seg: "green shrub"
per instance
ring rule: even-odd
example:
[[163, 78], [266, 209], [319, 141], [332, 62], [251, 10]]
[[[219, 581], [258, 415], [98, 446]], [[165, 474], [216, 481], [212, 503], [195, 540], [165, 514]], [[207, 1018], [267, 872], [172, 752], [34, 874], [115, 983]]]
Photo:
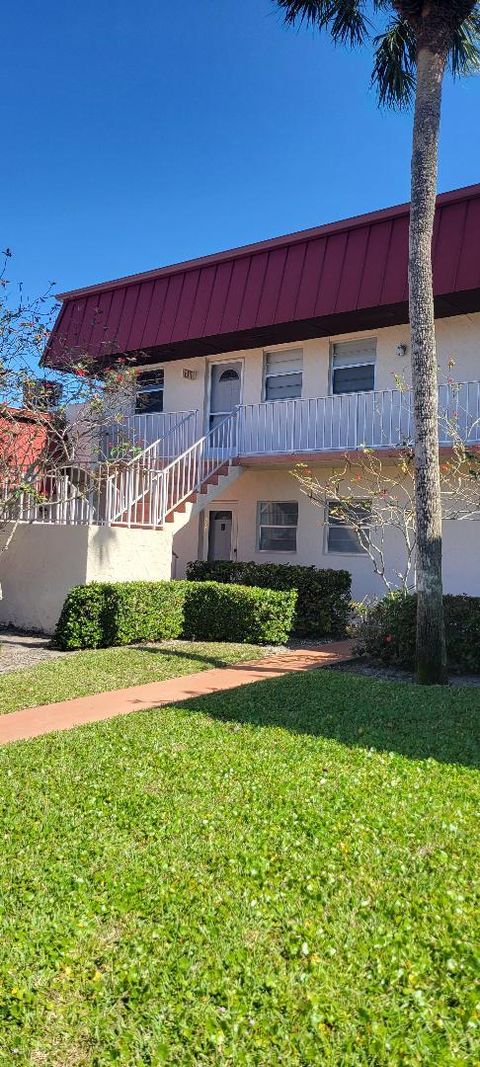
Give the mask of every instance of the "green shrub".
[[96, 583], [73, 588], [66, 598], [54, 637], [55, 645], [64, 650], [106, 647], [129, 644], [138, 641], [154, 641], [182, 637], [198, 639], [260, 643], [284, 643], [290, 635], [297, 597], [295, 591], [281, 592], [214, 583], [174, 581], [154, 582]]
[[128, 644], [141, 640], [158, 640], [180, 637], [183, 625], [183, 590], [186, 583], [165, 581], [153, 582], [140, 581], [120, 583], [96, 583], [75, 587], [68, 594], [57, 626], [54, 641], [57, 646], [64, 650], [105, 647]]
[[[416, 614], [416, 596], [399, 593], [393, 593], [365, 611], [356, 629], [356, 645], [359, 653], [386, 664], [413, 669], [415, 656]], [[444, 601], [448, 662], [451, 669], [480, 672], [480, 597], [445, 595]]]
[[292, 590], [284, 592], [238, 585], [228, 585], [215, 582], [186, 582], [184, 636], [198, 640], [225, 641], [280, 644], [287, 641], [292, 628], [296, 601], [296, 592]]
[[188, 564], [186, 578], [190, 581], [215, 581], [223, 583], [235, 583], [281, 591], [295, 590], [298, 595], [293, 629], [296, 636], [306, 638], [344, 637], [349, 616], [351, 589], [351, 575], [346, 570], [318, 569], [313, 566], [299, 566], [288, 564], [262, 563], [234, 561], [195, 561]]

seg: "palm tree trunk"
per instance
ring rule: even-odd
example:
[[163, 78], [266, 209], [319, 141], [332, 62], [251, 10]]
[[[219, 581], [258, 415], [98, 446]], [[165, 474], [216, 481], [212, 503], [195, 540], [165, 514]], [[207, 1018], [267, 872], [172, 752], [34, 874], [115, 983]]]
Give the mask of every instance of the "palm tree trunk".
[[417, 60], [417, 85], [413, 136], [409, 268], [409, 292], [413, 399], [414, 403], [417, 546], [417, 638], [416, 671], [417, 681], [425, 684], [446, 683], [447, 679], [442, 580], [442, 521], [440, 487], [438, 426], [438, 384], [433, 292], [432, 243], [436, 199], [438, 146], [442, 84], [446, 56], [420, 43]]

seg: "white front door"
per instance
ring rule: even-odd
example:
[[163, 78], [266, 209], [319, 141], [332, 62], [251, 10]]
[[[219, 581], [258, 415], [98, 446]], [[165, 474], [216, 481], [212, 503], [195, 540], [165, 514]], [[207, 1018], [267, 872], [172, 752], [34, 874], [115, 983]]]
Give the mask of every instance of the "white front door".
[[241, 363], [237, 361], [226, 363], [211, 363], [210, 397], [209, 424], [208, 429], [212, 429], [225, 419], [240, 403], [241, 395]]
[[209, 514], [208, 545], [208, 560], [212, 561], [219, 560], [230, 560], [232, 549], [232, 510], [221, 510], [216, 511], [212, 510]]

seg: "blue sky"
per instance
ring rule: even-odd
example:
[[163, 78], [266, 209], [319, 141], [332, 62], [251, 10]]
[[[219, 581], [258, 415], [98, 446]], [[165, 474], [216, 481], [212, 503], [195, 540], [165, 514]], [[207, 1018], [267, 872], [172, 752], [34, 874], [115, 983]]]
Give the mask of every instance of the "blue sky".
[[[352, 54], [333, 47], [326, 38], [285, 28], [271, 0], [145, 0], [140, 4], [109, 0], [51, 1], [29, 0], [28, 4], [9, 6], [3, 13], [0, 112], [3, 151], [0, 175], [0, 243], [16, 252], [10, 275], [22, 278], [33, 296], [53, 277], [62, 290], [273, 236], [408, 199], [411, 116], [379, 112], [369, 87], [370, 57], [368, 51]], [[449, 80], [445, 89], [439, 185], [441, 190], [480, 181], [480, 81], [478, 77], [453, 85]]]

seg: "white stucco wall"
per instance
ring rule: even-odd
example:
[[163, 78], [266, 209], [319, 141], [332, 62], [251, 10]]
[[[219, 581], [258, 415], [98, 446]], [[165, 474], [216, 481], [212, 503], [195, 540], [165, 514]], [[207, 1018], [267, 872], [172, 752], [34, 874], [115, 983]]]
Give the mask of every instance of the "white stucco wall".
[[[2, 597], [0, 601], [0, 623], [52, 633], [57, 622], [63, 602], [69, 590], [75, 585], [93, 581], [158, 580], [171, 578], [171, 561], [172, 531], [134, 530], [115, 528], [43, 525], [19, 525], [7, 550], [0, 553], [0, 580]], [[2, 545], [7, 535], [6, 530], [2, 535]]]
[[[239, 558], [260, 560], [266, 558], [331, 567], [346, 567], [352, 572], [354, 597], [383, 592], [383, 584], [372, 572], [370, 560], [360, 556], [333, 555], [326, 552], [322, 514], [308, 503], [285, 468], [278, 470], [268, 467], [248, 470], [226, 493], [221, 493], [201, 517], [195, 516], [175, 535], [173, 545], [178, 557], [175, 563], [175, 574], [183, 576], [187, 562], [206, 552], [209, 510], [220, 510], [223, 503], [233, 506], [235, 547]], [[409, 344], [409, 327], [404, 325], [271, 346], [274, 351], [299, 346], [303, 351], [303, 397], [327, 396], [330, 391], [330, 367], [332, 343], [374, 336], [377, 342], [376, 389], [396, 388], [396, 374], [410, 382], [409, 351], [405, 357], [398, 357], [397, 349], [400, 344]], [[209, 366], [215, 362], [239, 359], [242, 371], [242, 402], [256, 404], [263, 400], [263, 373], [265, 348], [233, 352], [209, 358], [201, 357], [164, 364], [165, 382], [164, 407], [170, 411], [197, 408], [201, 411], [201, 425], [205, 426], [208, 397]], [[450, 375], [460, 381], [480, 381], [480, 313], [437, 320], [437, 343], [440, 383]], [[452, 592], [480, 592], [480, 570], [477, 559], [480, 542], [480, 523], [445, 523], [444, 540], [444, 572], [446, 589]], [[268, 499], [299, 499], [298, 547], [295, 556], [272, 555], [267, 556], [256, 549], [256, 527], [257, 501]], [[196, 372], [195, 381], [183, 377], [183, 369]], [[396, 551], [392, 538], [391, 553], [393, 567]], [[448, 368], [453, 358], [456, 367]]]
[[[40, 525], [22, 525], [18, 527], [7, 550], [0, 553], [0, 581], [2, 598], [0, 602], [0, 623], [52, 633], [58, 618], [63, 601], [70, 588], [86, 581], [88, 546], [87, 529], [82, 527], [65, 527]], [[1, 536], [4, 542], [5, 533]]]
[[[279, 351], [283, 348], [297, 347], [303, 349], [303, 397], [315, 397], [328, 395], [330, 391], [330, 353], [332, 343], [374, 336], [377, 342], [376, 379], [375, 384], [377, 389], [395, 388], [395, 375], [400, 374], [408, 383], [410, 376], [409, 358], [397, 356], [397, 345], [409, 343], [409, 326], [402, 325], [297, 342], [293, 341], [286, 345], [273, 345], [246, 351], [241, 350], [212, 357], [201, 357], [177, 360], [163, 364], [165, 377], [164, 408], [168, 411], [199, 409], [202, 413], [202, 425], [205, 425], [206, 409], [208, 394], [209, 367], [213, 362], [239, 360], [242, 368], [242, 402], [256, 404], [263, 400], [263, 367], [265, 350]], [[437, 339], [440, 382], [452, 374], [459, 381], [480, 380], [480, 313], [437, 320]], [[183, 370], [196, 372], [195, 380], [184, 377]], [[452, 357], [456, 362], [454, 370], [449, 370], [448, 363]]]
[[171, 578], [172, 543], [172, 529], [168, 526], [163, 531], [99, 527], [91, 526], [88, 530], [88, 546], [86, 576], [85, 581], [90, 582], [94, 581], [161, 580]]
[[[190, 525], [190, 538], [178, 544], [179, 557], [177, 574], [183, 576], [185, 564], [196, 557], [200, 539], [200, 558], [206, 558], [209, 511], [231, 508], [233, 513], [233, 548], [237, 559], [261, 562], [294, 563], [324, 568], [347, 569], [352, 575], [352, 592], [354, 599], [360, 600], [366, 596], [383, 595], [386, 590], [381, 580], [374, 574], [371, 560], [365, 555], [327, 552], [323, 510], [314, 506], [300, 491], [299, 485], [286, 468], [253, 468], [247, 470], [229, 489], [219, 494], [200, 515], [198, 526], [194, 519]], [[444, 580], [446, 592], [480, 595], [480, 522], [466, 520], [461, 522], [447, 521], [444, 525]], [[298, 501], [297, 552], [293, 553], [259, 551], [257, 545], [257, 507], [258, 501]], [[401, 541], [393, 531], [386, 538], [386, 549], [392, 573], [403, 559]]]

